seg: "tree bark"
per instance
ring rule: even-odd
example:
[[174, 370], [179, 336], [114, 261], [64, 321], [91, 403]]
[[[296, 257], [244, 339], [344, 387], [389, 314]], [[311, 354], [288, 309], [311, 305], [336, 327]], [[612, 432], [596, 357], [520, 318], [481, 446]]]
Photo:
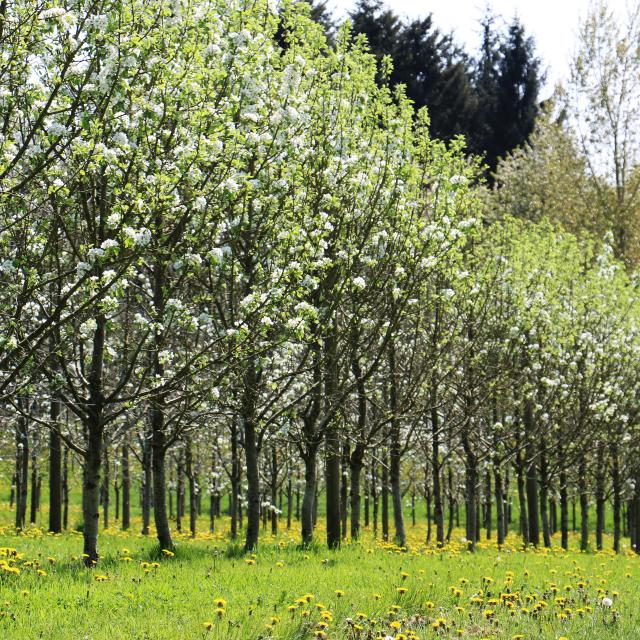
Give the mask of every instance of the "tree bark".
[[197, 531], [197, 519], [198, 511], [197, 500], [198, 488], [197, 490], [196, 473], [193, 461], [192, 445], [190, 437], [188, 438], [185, 447], [185, 459], [186, 473], [189, 485], [189, 509], [190, 531], [191, 537], [195, 538]]
[[51, 427], [49, 435], [49, 531], [53, 533], [60, 533], [62, 530], [62, 444], [60, 436], [58, 422], [60, 414], [60, 400], [55, 396], [51, 398], [50, 415]]
[[98, 544], [99, 512], [100, 500], [100, 477], [102, 458], [102, 449], [103, 429], [100, 412], [96, 411], [89, 424], [88, 435], [88, 446], [85, 461], [83, 488], [83, 537], [84, 545], [83, 552], [84, 564], [88, 567], [95, 566], [99, 561]]
[[389, 472], [388, 457], [386, 453], [385, 453], [382, 464], [383, 467], [382, 472], [381, 519], [382, 519], [382, 534], [383, 540], [388, 541], [389, 539]]
[[595, 490], [596, 496], [596, 546], [598, 551], [603, 550], [603, 537], [605, 526], [605, 473], [604, 450], [604, 443], [599, 442], [597, 446], [596, 459], [596, 485]]
[[526, 455], [526, 489], [528, 524], [528, 542], [536, 547], [540, 544], [539, 527], [539, 498], [538, 494], [537, 455], [536, 447], [534, 439], [533, 418], [533, 409], [531, 405], [531, 401], [527, 399], [525, 402], [524, 413], [524, 422], [526, 443], [525, 447]]
[[234, 415], [231, 424], [231, 478], [230, 517], [231, 515], [230, 532], [230, 536], [232, 541], [236, 540], [238, 536], [239, 494], [240, 487], [239, 476], [240, 467], [238, 441], [238, 417]]
[[617, 444], [613, 443], [611, 447], [612, 471], [613, 508], [613, 548], [616, 554], [620, 553], [621, 531], [621, 518], [622, 490], [620, 472], [620, 464]]
[[361, 488], [361, 475], [363, 467], [364, 445], [359, 442], [354, 449], [354, 451], [350, 458], [350, 490], [351, 507], [350, 534], [353, 541], [359, 539], [360, 533]]
[[257, 549], [260, 525], [260, 498], [259, 455], [256, 420], [257, 374], [255, 356], [250, 356], [244, 374], [241, 408], [244, 430], [244, 441], [247, 481], [247, 524], [245, 538], [245, 552], [250, 552]]
[[315, 495], [317, 476], [317, 458], [316, 451], [313, 450], [304, 454], [303, 459], [305, 467], [304, 482], [304, 487], [301, 512], [302, 545], [306, 546], [310, 545], [313, 539], [314, 519], [314, 509]]
[[546, 548], [551, 548], [551, 535], [548, 508], [549, 483], [548, 472], [548, 465], [544, 440], [541, 445], [540, 460], [540, 510], [543, 534], [543, 543]]
[[588, 493], [586, 481], [586, 475], [587, 471], [586, 466], [586, 461], [584, 455], [580, 455], [578, 474], [579, 474], [578, 483], [579, 498], [580, 504], [581, 526], [581, 538], [580, 545], [581, 551], [587, 551], [589, 542], [588, 519]]
[[129, 445], [125, 438], [125, 441], [122, 446], [121, 453], [122, 492], [122, 529], [126, 532], [130, 526], [130, 515], [131, 511], [130, 496], [130, 478], [129, 455]]
[[[28, 429], [28, 423], [25, 416], [19, 415], [16, 425], [16, 513], [15, 523], [16, 529], [20, 530], [24, 529], [26, 522], [26, 516], [28, 493], [29, 444]], [[24, 402], [20, 399], [19, 401], [22, 405], [23, 410], [25, 410]]]
[[500, 550], [505, 541], [505, 526], [504, 498], [502, 492], [502, 480], [500, 466], [498, 460], [494, 460], [494, 487], [496, 507], [496, 528], [498, 549]]
[[444, 546], [444, 517], [441, 481], [440, 448], [440, 432], [439, 417], [437, 407], [437, 397], [435, 387], [435, 381], [432, 381], [431, 401], [431, 411], [432, 444], [431, 459], [432, 486], [434, 505], [434, 517], [436, 528], [436, 542], [438, 547]]
[[564, 550], [568, 550], [569, 518], [568, 498], [567, 479], [566, 470], [563, 468], [560, 472], [559, 480], [560, 486], [560, 520], [561, 542], [562, 547]]

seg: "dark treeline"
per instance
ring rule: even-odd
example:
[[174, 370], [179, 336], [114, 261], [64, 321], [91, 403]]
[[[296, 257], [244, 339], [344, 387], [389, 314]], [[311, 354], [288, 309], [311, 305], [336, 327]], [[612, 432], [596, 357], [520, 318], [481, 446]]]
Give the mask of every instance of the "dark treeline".
[[[466, 51], [456, 43], [454, 36], [439, 29], [431, 14], [419, 19], [404, 20], [383, 0], [359, 0], [348, 14], [356, 33], [365, 35], [371, 51], [379, 61], [388, 56], [392, 62], [390, 74], [379, 73], [379, 82], [403, 86], [416, 109], [427, 107], [430, 119], [430, 132], [433, 137], [448, 141], [457, 136], [464, 135], [469, 151], [483, 158], [488, 168], [486, 176], [490, 181], [499, 159], [526, 142], [533, 131], [539, 111], [540, 91], [544, 78], [541, 60], [537, 57], [534, 41], [516, 16], [505, 28], [500, 28], [501, 19], [487, 11], [478, 28], [482, 34], [480, 52]], [[315, 2], [311, 15], [324, 26], [329, 34], [335, 33], [336, 21], [325, 2]]]

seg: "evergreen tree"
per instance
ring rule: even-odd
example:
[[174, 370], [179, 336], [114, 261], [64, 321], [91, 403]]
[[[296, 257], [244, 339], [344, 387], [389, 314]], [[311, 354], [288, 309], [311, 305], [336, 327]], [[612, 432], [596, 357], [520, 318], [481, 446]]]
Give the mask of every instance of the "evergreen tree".
[[472, 130], [468, 142], [470, 150], [475, 153], [491, 159], [493, 167], [496, 159], [501, 151], [497, 145], [497, 141], [494, 137], [494, 130], [497, 124], [495, 116], [497, 109], [498, 79], [498, 67], [500, 59], [500, 46], [499, 37], [494, 28], [495, 17], [488, 11], [481, 23], [482, 31], [482, 42], [479, 57], [476, 64], [474, 83], [476, 98], [476, 109], [474, 114]]
[[482, 21], [483, 37], [480, 56], [476, 66], [475, 89], [477, 97], [477, 105], [470, 145], [472, 151], [483, 156], [488, 169], [488, 179], [492, 182], [499, 159], [504, 157], [511, 151], [527, 142], [534, 129], [539, 110], [539, 91], [544, 77], [540, 72], [541, 62], [536, 56], [534, 39], [526, 35], [523, 25], [515, 18], [504, 35], [496, 34], [494, 26], [495, 18], [488, 13]]
[[434, 25], [432, 15], [406, 23], [380, 0], [360, 0], [350, 15], [355, 32], [366, 36], [371, 50], [380, 61], [385, 56], [390, 56], [393, 62], [393, 70], [389, 79], [392, 85], [405, 84], [408, 97], [413, 101], [416, 108], [427, 107], [431, 119], [430, 132], [435, 137], [448, 141], [457, 135], [469, 133], [475, 103], [471, 81], [472, 76], [467, 56], [455, 44], [451, 35], [442, 34]]
[[428, 108], [431, 122], [430, 131], [433, 137], [448, 140], [460, 134], [469, 135], [475, 103], [468, 58], [454, 43], [451, 35], [442, 34], [433, 24], [432, 15], [425, 18], [412, 21], [402, 29], [394, 59], [395, 65], [393, 78], [396, 82], [406, 85], [407, 94], [414, 102], [417, 108], [424, 106]]
[[359, 0], [349, 15], [355, 33], [366, 35], [370, 51], [380, 60], [386, 56], [391, 56], [395, 65], [397, 56], [400, 50], [399, 44], [403, 28], [402, 21], [399, 16], [385, 6], [382, 0]]
[[[510, 150], [520, 146], [527, 141], [534, 129], [539, 110], [539, 92], [543, 77], [540, 70], [541, 64], [535, 53], [535, 44], [532, 37], [527, 37], [524, 28], [519, 19], [515, 18], [509, 27], [507, 34], [500, 47], [500, 56], [498, 67], [495, 121], [496, 125], [493, 134], [495, 143], [501, 157]], [[489, 162], [494, 162], [494, 158], [488, 157]]]

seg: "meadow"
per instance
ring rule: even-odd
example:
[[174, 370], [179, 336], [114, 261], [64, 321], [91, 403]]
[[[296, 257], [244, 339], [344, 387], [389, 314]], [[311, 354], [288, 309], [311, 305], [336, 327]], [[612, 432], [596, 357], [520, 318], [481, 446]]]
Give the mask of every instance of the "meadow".
[[[301, 550], [296, 526], [274, 537], [263, 532], [257, 553], [245, 556], [229, 541], [224, 519], [217, 521], [217, 531], [210, 534], [205, 517], [196, 538], [178, 534], [176, 552], [159, 550], [152, 535], [142, 536], [136, 520], [130, 533], [108, 528], [101, 536], [101, 561], [94, 570], [85, 569], [78, 554], [82, 543], [81, 532], [52, 535], [34, 526], [18, 536], [8, 524], [0, 529], [0, 637], [10, 640], [72, 640], [282, 639], [335, 638], [354, 640], [432, 638], [491, 638], [557, 640], [636, 640], [639, 636], [638, 610], [640, 559], [626, 547], [618, 557], [610, 552], [586, 553], [578, 551], [578, 540], [572, 538], [569, 552], [563, 552], [556, 538], [552, 549], [523, 549], [514, 533], [500, 551], [492, 541], [482, 541], [473, 555], [465, 550], [462, 530], [455, 530], [451, 543], [443, 549], [424, 544], [425, 526], [410, 527], [406, 549], [375, 538], [367, 530], [359, 543], [345, 542], [338, 552], [319, 545]], [[323, 539], [323, 525], [320, 521], [317, 539]]]

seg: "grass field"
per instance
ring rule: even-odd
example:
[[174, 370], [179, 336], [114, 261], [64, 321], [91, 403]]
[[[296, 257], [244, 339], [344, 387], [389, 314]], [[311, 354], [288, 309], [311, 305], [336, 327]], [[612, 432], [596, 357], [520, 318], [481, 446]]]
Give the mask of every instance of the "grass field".
[[[455, 531], [454, 542], [442, 551], [424, 545], [424, 527], [409, 528], [409, 545], [405, 551], [364, 534], [362, 541], [331, 553], [321, 546], [300, 551], [295, 529], [276, 538], [264, 534], [258, 554], [244, 558], [229, 542], [223, 526], [214, 534], [200, 534], [195, 540], [181, 536], [174, 556], [161, 553], [151, 538], [110, 529], [101, 535], [102, 562], [95, 570], [85, 570], [80, 563], [81, 537], [77, 532], [51, 536], [36, 528], [17, 536], [8, 526], [0, 529], [0, 639], [105, 640], [259, 639], [345, 638], [349, 639], [476, 638], [599, 640], [638, 640], [640, 636], [640, 558], [627, 551], [618, 558], [608, 552], [587, 555], [574, 550], [564, 554], [555, 539], [553, 550], [521, 550], [514, 535], [510, 545], [499, 551], [490, 543], [482, 543], [478, 552], [471, 555], [464, 550], [460, 531]], [[317, 539], [324, 539], [321, 527]]]

